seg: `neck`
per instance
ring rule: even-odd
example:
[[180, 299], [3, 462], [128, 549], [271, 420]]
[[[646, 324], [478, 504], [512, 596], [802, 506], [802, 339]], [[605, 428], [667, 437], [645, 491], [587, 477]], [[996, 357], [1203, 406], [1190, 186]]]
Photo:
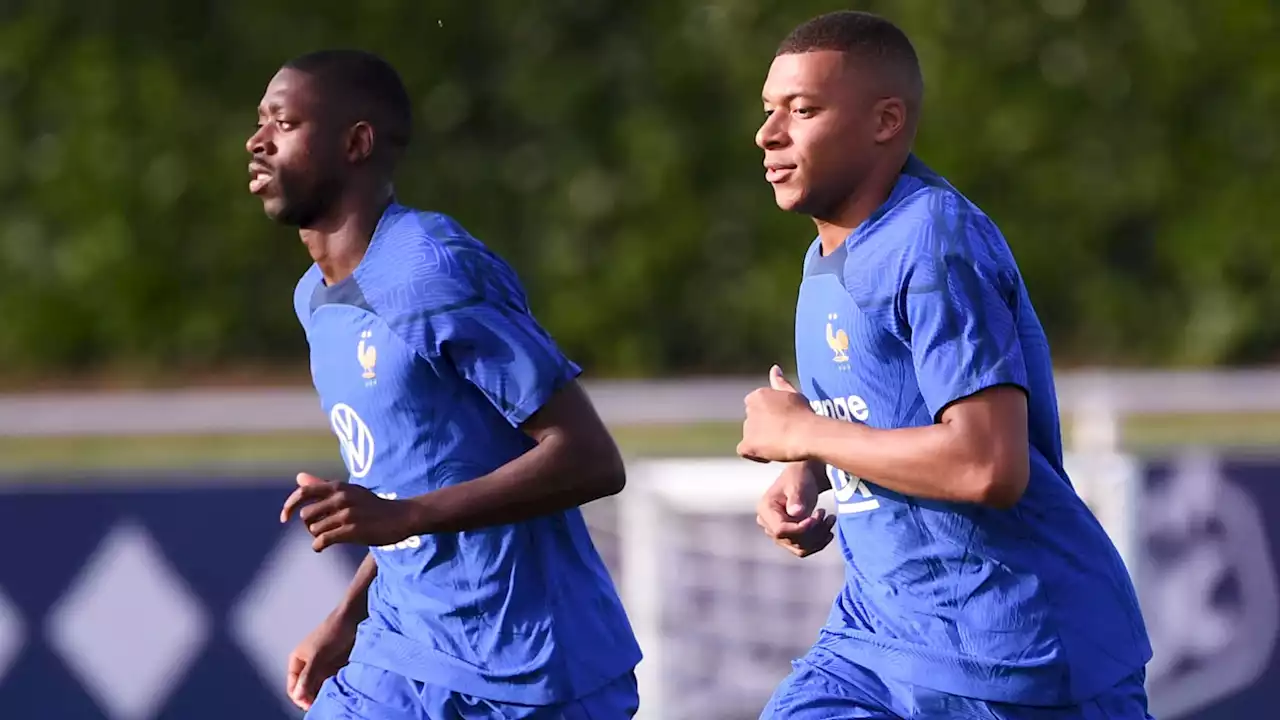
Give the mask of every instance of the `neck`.
[[863, 223], [882, 205], [887, 201], [895, 186], [906, 162], [906, 155], [875, 165], [864, 180], [831, 212], [814, 218], [822, 245], [823, 255], [828, 255], [837, 250], [854, 230]]
[[383, 191], [376, 193], [367, 193], [357, 197], [344, 197], [335, 207], [333, 212], [300, 230], [300, 236], [310, 255], [320, 269], [327, 285], [332, 285], [342, 281], [351, 275], [364, 257], [378, 223], [393, 197], [392, 189], [388, 185]]

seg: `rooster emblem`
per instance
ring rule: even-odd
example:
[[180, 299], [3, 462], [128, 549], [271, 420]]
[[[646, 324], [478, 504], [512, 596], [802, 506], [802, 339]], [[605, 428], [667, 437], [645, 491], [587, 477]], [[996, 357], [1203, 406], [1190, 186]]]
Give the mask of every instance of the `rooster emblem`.
[[847, 334], [844, 329], [834, 330], [831, 321], [837, 319], [837, 315], [833, 313], [828, 316], [828, 322], [826, 326], [826, 340], [828, 345], [832, 350], [834, 354], [833, 361], [839, 363], [845, 363], [849, 362], [848, 350], [850, 342]]
[[371, 380], [376, 377], [374, 369], [376, 362], [377, 355], [375, 346], [366, 344], [366, 340], [372, 335], [371, 331], [366, 330], [361, 333], [361, 339], [358, 344], [357, 351], [357, 358], [364, 371], [362, 374], [363, 379]]

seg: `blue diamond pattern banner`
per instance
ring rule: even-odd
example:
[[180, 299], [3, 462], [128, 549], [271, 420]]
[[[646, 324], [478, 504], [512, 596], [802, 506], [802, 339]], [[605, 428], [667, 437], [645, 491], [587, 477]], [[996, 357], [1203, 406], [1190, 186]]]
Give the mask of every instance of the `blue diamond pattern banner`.
[[288, 718], [301, 716], [284, 697], [285, 661], [290, 650], [334, 604], [354, 572], [360, 552], [349, 547], [316, 555], [298, 524], [280, 525], [277, 512], [290, 489], [286, 478], [211, 477], [135, 484], [88, 477], [67, 488], [11, 491], [0, 498], [0, 540], [7, 549], [0, 560], [0, 715], [15, 720], [195, 720], [233, 717]]

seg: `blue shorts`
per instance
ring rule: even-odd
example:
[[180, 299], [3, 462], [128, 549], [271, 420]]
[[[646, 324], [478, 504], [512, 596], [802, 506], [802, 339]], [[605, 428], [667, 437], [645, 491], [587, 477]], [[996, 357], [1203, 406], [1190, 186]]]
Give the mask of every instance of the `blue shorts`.
[[351, 663], [323, 683], [315, 701], [305, 716], [306, 720], [630, 720], [638, 710], [639, 699], [635, 674], [629, 673], [588, 696], [563, 704], [551, 706], [532, 706], [492, 701], [425, 684], [386, 670], [360, 663]]
[[980, 700], [952, 695], [877, 676], [868, 670], [815, 647], [805, 658], [793, 662], [793, 671], [779, 686], [761, 715], [761, 720], [851, 720], [856, 719], [893, 720], [913, 719], [986, 720], [1152, 720], [1147, 710], [1147, 698], [1144, 685], [1145, 671], [1140, 671], [1100, 696], [1078, 705], [1062, 707], [1038, 707]]

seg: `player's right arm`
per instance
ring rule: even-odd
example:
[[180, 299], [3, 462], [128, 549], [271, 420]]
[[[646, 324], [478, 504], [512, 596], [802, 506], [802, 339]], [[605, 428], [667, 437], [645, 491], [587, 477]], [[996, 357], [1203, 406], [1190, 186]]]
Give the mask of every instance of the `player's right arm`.
[[377, 566], [373, 553], [368, 553], [359, 567], [344, 597], [333, 613], [353, 628], [368, 617], [368, 591], [377, 574]]
[[812, 461], [788, 463], [778, 478], [762, 496], [757, 505], [757, 524], [781, 547], [802, 558], [824, 549], [832, 541], [835, 516], [827, 516], [825, 510], [816, 508], [819, 495], [831, 487], [822, 464]]
[[[776, 481], [765, 491], [757, 505], [757, 523], [775, 543], [798, 557], [806, 557], [825, 548], [834, 537], [832, 530], [836, 519], [817, 507], [818, 496], [832, 487], [825, 466], [817, 461], [798, 461], [786, 464]], [[770, 385], [776, 390], [789, 390], [779, 372], [770, 374]]]
[[298, 708], [308, 709], [314, 701], [323, 682], [347, 663], [355, 641], [357, 627], [368, 615], [368, 591], [377, 573], [377, 566], [372, 553], [368, 553], [359, 567], [345, 595], [338, 605], [291, 653], [288, 663], [286, 692]]

